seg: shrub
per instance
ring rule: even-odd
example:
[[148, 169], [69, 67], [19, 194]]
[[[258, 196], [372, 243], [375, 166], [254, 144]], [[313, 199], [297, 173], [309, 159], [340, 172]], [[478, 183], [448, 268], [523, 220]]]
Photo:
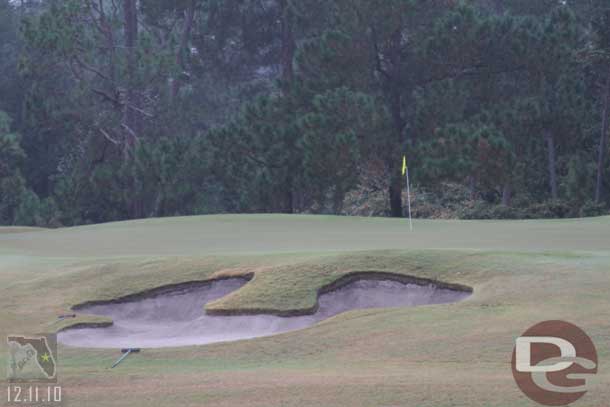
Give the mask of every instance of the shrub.
[[21, 201], [15, 213], [14, 224], [22, 226], [55, 227], [61, 226], [59, 219], [59, 214], [57, 206], [52, 198], [41, 200], [39, 198], [35, 193], [30, 190], [25, 190], [21, 197]]
[[579, 215], [582, 217], [589, 217], [600, 216], [608, 214], [608, 209], [605, 205], [601, 203], [597, 203], [593, 201], [587, 201], [580, 209]]
[[524, 214], [522, 210], [518, 208], [510, 207], [503, 205], [497, 205], [484, 202], [477, 202], [474, 206], [462, 208], [459, 212], [459, 218], [464, 219], [519, 219], [524, 217]]
[[558, 218], [575, 217], [578, 213], [574, 206], [565, 201], [559, 200], [551, 200], [542, 203], [531, 205], [526, 211], [531, 218]]

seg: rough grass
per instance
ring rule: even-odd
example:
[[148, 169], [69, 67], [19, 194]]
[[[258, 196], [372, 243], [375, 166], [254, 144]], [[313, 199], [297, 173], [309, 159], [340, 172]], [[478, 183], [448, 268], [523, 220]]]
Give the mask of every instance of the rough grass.
[[22, 227], [4, 226], [0, 226], [0, 234], [17, 233], [33, 232], [47, 230], [43, 228], [31, 227]]
[[[60, 378], [70, 405], [121, 406], [175, 405], [262, 406], [342, 405], [357, 406], [532, 406], [515, 386], [508, 366], [514, 338], [537, 321], [560, 318], [578, 324], [592, 336], [601, 359], [597, 385], [578, 404], [584, 406], [609, 405], [610, 355], [610, 231], [608, 218], [563, 221], [473, 222], [418, 222], [412, 236], [403, 221], [322, 217], [248, 216], [226, 217], [222, 216], [141, 221], [0, 236], [0, 334], [30, 333], [56, 329], [70, 323], [92, 322], [86, 317], [54, 324], [56, 316], [84, 301], [111, 299], [160, 286], [236, 274], [255, 273], [254, 281], [210, 307], [291, 309], [311, 306], [318, 288], [352, 271], [388, 271], [472, 286], [475, 294], [461, 303], [412, 308], [364, 310], [344, 313], [307, 329], [266, 338], [197, 347], [149, 350], [131, 357], [117, 369], [107, 369], [120, 354], [115, 350], [76, 349], [60, 346]], [[2, 340], [0, 363], [5, 363], [5, 344]], [[312, 240], [316, 227], [320, 233]]]

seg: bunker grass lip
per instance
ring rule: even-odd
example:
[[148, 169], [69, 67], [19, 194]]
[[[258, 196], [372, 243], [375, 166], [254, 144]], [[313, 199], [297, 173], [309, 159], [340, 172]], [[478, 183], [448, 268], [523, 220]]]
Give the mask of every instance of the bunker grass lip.
[[469, 296], [472, 290], [467, 287], [391, 273], [358, 272], [345, 275], [318, 290], [318, 300], [314, 308], [281, 313], [264, 312], [258, 309], [210, 311], [204, 312], [205, 305], [238, 290], [249, 282], [250, 277], [227, 278], [163, 287], [109, 301], [93, 301], [73, 307], [85, 313], [111, 317], [115, 323], [107, 328], [78, 326], [62, 330], [58, 340], [67, 346], [105, 348], [154, 348], [199, 345], [267, 336], [306, 328], [340, 313], [356, 309], [416, 306], [457, 302]]

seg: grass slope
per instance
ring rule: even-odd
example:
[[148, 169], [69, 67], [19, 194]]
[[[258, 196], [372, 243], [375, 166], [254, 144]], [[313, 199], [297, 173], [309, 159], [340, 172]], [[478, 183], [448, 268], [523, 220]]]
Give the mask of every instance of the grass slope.
[[[121, 406], [175, 405], [262, 406], [340, 405], [359, 406], [532, 406], [513, 383], [509, 364], [514, 338], [534, 323], [549, 319], [563, 319], [577, 323], [592, 336], [601, 359], [597, 385], [577, 404], [584, 406], [610, 405], [609, 371], [603, 367], [610, 365], [610, 218], [554, 221], [482, 222], [418, 221], [413, 235], [401, 220], [270, 215], [266, 216], [241, 215], [164, 219], [108, 224], [30, 233], [0, 234], [0, 334], [30, 333], [61, 328], [52, 320], [71, 306], [84, 301], [111, 299], [167, 284], [255, 272], [255, 278], [242, 289], [208, 306], [224, 309], [266, 308], [280, 310], [309, 308], [315, 301], [316, 289], [352, 271], [388, 271], [472, 286], [474, 295], [462, 303], [403, 309], [382, 309], [355, 311], [339, 315], [308, 329], [267, 338], [206, 346], [143, 351], [112, 371], [107, 369], [118, 355], [117, 350], [83, 350], [60, 346], [60, 379], [70, 405]], [[5, 363], [5, 344], [2, 340], [0, 363]], [[76, 322], [91, 322], [86, 316]], [[92, 322], [108, 322], [103, 317]]]

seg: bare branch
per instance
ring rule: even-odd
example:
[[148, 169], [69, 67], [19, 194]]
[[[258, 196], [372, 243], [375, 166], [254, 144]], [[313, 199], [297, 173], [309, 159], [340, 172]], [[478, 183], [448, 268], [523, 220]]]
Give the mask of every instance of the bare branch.
[[73, 59], [84, 69], [97, 75], [98, 76], [102, 79], [112, 82], [110, 78], [99, 70], [83, 61], [80, 57], [74, 55]]
[[130, 128], [127, 124], [123, 123], [122, 122], [121, 127], [126, 130], [129, 135], [131, 136], [133, 141], [136, 142], [139, 140], [138, 136], [137, 135], [134, 131], [134, 130]]
[[390, 76], [384, 68], [383, 68], [380, 54], [380, 50], [378, 44], [376, 31], [374, 27], [371, 27], [371, 32], [373, 47], [375, 62], [376, 70], [387, 79], [390, 79]]
[[110, 136], [104, 129], [100, 128], [99, 129], [100, 132], [107, 140], [116, 145], [120, 145], [119, 141], [118, 141]]
[[106, 92], [102, 90], [94, 88], [92, 88], [91, 91], [101, 96], [105, 99], [109, 101], [114, 104], [117, 108], [123, 105], [123, 103], [117, 98], [110, 95]]
[[127, 107], [128, 108], [133, 110], [149, 118], [153, 118], [154, 116], [154, 115], [139, 108], [131, 104], [128, 104]]

